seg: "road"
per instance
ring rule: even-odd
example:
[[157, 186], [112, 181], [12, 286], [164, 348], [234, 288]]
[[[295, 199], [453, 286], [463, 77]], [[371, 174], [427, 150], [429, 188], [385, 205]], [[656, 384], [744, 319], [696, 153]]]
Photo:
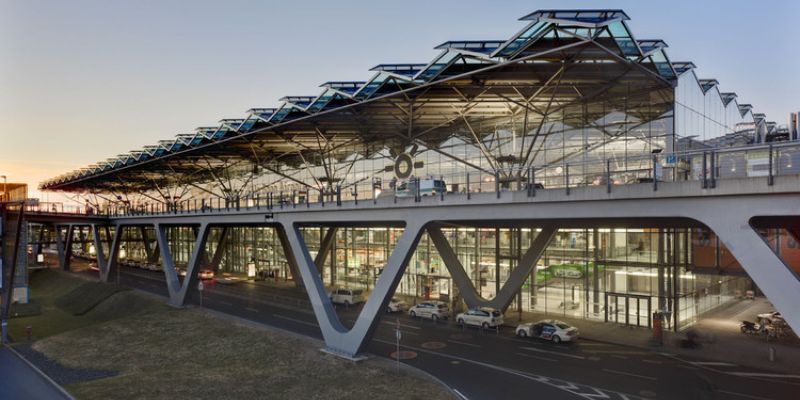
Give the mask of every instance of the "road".
[[55, 399], [68, 399], [56, 387], [8, 349], [0, 345], [0, 399], [52, 400]]
[[[692, 358], [631, 347], [582, 339], [576, 343], [558, 345], [540, 340], [516, 338], [513, 327], [504, 327], [497, 331], [482, 331], [476, 328], [461, 328], [452, 323], [413, 319], [404, 314], [385, 315], [367, 351], [378, 356], [389, 357], [395, 350], [395, 328], [398, 321], [402, 335], [401, 350], [415, 352], [417, 357], [401, 361], [436, 376], [464, 397], [468, 399], [537, 397], [563, 399], [659, 399], [796, 399], [800, 386], [800, 376], [773, 373], [737, 365]], [[240, 283], [235, 285], [207, 284], [202, 295], [202, 306], [211, 309], [320, 339], [321, 333], [311, 310], [291, 309], [258, 299], [269, 288], [251, 283]], [[120, 283], [166, 296], [162, 273], [122, 268]], [[338, 309], [339, 317], [345, 325], [352, 325], [360, 309]], [[192, 301], [199, 304], [200, 297], [196, 296]]]

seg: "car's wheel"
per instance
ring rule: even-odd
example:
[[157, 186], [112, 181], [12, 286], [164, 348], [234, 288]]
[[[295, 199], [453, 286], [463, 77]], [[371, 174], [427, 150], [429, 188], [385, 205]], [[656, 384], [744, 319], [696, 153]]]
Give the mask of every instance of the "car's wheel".
[[482, 326], [483, 329], [487, 329], [489, 328], [489, 324], [487, 322], [483, 322], [481, 326]]
[[411, 318], [416, 318], [416, 314], [415, 311], [411, 310], [413, 311], [410, 311], [410, 314]]
[[464, 321], [463, 318], [459, 318], [457, 322], [459, 326], [460, 325], [464, 325]]
[[432, 314], [431, 318], [433, 322], [438, 322], [439, 316], [435, 314]]
[[517, 336], [521, 338], [526, 338], [528, 336], [527, 332], [523, 329], [521, 329], [517, 331]]
[[554, 335], [552, 338], [552, 341], [557, 344], [561, 343], [561, 339], [558, 335]]

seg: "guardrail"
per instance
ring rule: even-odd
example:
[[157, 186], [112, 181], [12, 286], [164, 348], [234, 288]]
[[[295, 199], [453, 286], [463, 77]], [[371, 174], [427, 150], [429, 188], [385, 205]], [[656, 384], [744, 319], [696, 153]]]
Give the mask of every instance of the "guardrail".
[[[420, 202], [423, 196], [436, 196], [442, 200], [451, 196], [465, 196], [469, 201], [473, 193], [494, 192], [499, 199], [504, 192], [524, 191], [528, 197], [535, 197], [538, 189], [561, 189], [569, 197], [571, 189], [589, 186], [605, 186], [609, 194], [618, 186], [633, 184], [650, 184], [655, 192], [665, 183], [679, 181], [696, 181], [704, 189], [715, 189], [718, 180], [741, 178], [762, 178], [765, 185], [773, 185], [775, 176], [800, 175], [800, 143], [786, 142], [781, 143], [742, 147], [697, 150], [674, 153], [657, 153], [605, 159], [584, 153], [581, 160], [568, 157], [544, 165], [519, 167], [510, 162], [495, 162], [494, 168], [487, 171], [467, 170], [449, 170], [423, 178], [413, 177], [404, 182], [393, 180], [387, 183], [376, 177], [364, 176], [346, 184], [328, 185], [322, 188], [300, 187], [276, 191], [263, 191], [229, 198], [217, 197], [194, 198], [163, 203], [118, 204], [98, 210], [82, 207], [66, 208], [62, 205], [59, 213], [119, 216], [218, 212], [257, 209], [271, 210], [306, 207], [316, 204], [322, 207], [341, 206], [343, 202], [365, 202], [376, 203], [378, 198], [393, 198], [393, 202]], [[50, 212], [38, 206], [30, 208], [29, 212]]]

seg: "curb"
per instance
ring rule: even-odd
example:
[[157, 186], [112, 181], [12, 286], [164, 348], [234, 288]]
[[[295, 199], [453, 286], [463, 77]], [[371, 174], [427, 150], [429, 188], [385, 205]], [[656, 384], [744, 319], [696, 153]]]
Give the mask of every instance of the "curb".
[[58, 384], [51, 378], [43, 372], [37, 367], [14, 349], [11, 345], [4, 344], [4, 346], [14, 354], [18, 358], [28, 365], [32, 369], [41, 376], [49, 383], [54, 387], [67, 399], [72, 400], [76, 399], [66, 391], [62, 386]]

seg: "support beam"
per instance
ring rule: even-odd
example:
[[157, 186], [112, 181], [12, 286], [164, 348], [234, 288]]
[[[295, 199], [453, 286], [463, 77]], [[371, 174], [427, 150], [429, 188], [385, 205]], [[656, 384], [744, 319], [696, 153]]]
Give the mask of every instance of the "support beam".
[[748, 216], [730, 212], [716, 218], [708, 218], [704, 221], [733, 255], [750, 277], [754, 281], [793, 329], [800, 329], [800, 310], [797, 306], [797, 299], [800, 292], [800, 281], [797, 276], [776, 254], [763, 237], [756, 232], [750, 224]]
[[219, 238], [214, 253], [210, 262], [210, 265], [215, 274], [218, 270], [221, 259], [224, 254], [224, 249], [227, 239], [228, 227], [222, 227], [221, 229]]
[[[74, 224], [68, 224], [66, 231], [66, 238], [61, 240], [63, 244], [62, 250], [59, 254], [59, 261], [61, 268], [65, 271], [69, 271], [72, 255], [72, 248], [74, 232]], [[59, 227], [57, 227], [57, 234], [60, 238], [61, 233]]]
[[523, 256], [518, 265], [511, 273], [508, 279], [500, 289], [495, 297], [489, 300], [481, 298], [460, 261], [439, 227], [428, 227], [428, 233], [438, 252], [449, 271], [452, 278], [468, 307], [490, 307], [500, 310], [505, 310], [512, 301], [514, 296], [519, 290], [535, 267], [539, 259], [551, 241], [558, 229], [552, 226], [544, 226], [534, 240], [531, 246]]
[[[109, 251], [108, 258], [106, 258], [104, 249], [100, 238], [98, 225], [92, 225], [91, 230], [92, 228], [93, 239], [96, 251], [96, 259], [99, 271], [99, 278], [101, 282], [108, 282], [111, 275], [117, 271], [118, 265], [118, 257], [123, 228], [120, 225], [115, 228], [113, 239], [109, 247]], [[108, 235], [109, 230], [105, 229]]]
[[184, 306], [188, 295], [196, 290], [198, 266], [208, 237], [209, 227], [207, 223], [201, 223], [197, 231], [197, 235], [187, 267], [187, 272], [182, 284], [179, 279], [167, 240], [166, 235], [166, 226], [161, 224], [155, 224], [155, 229], [156, 237], [160, 250], [162, 264], [165, 275], [165, 279], [170, 298], [169, 303], [176, 307], [180, 307]]
[[313, 260], [307, 250], [305, 242], [299, 228], [288, 221], [282, 224], [282, 229], [286, 234], [293, 256], [297, 261], [302, 278], [328, 350], [332, 353], [350, 358], [355, 357], [364, 350], [385, 311], [389, 301], [399, 282], [421, 235], [424, 225], [417, 222], [408, 221], [403, 233], [387, 261], [386, 265], [352, 329], [348, 330], [341, 324], [325, 289]]
[[276, 227], [275, 230], [287, 260], [290, 273], [296, 288], [303, 288], [307, 282], [301, 278], [299, 270], [297, 257], [290, 256], [293, 253], [287, 233], [283, 230]]
[[321, 274], [324, 268], [324, 264], [333, 246], [338, 228], [336, 227], [329, 227], [326, 232], [320, 244], [319, 251], [315, 257], [314, 262], [317, 267], [319, 273]]

